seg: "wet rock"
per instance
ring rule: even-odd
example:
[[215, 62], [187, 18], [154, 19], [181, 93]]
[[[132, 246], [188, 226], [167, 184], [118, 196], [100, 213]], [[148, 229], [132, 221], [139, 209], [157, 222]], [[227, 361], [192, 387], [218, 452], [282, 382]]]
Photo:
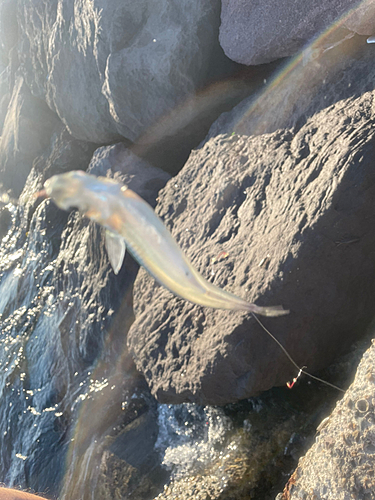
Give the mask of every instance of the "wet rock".
[[139, 380], [127, 378], [124, 384], [124, 374], [119, 371], [115, 377], [110, 377], [108, 387], [84, 403], [76, 428], [75, 439], [69, 452], [72, 462], [68, 468], [60, 498], [64, 499], [79, 498], [105, 500], [109, 498], [125, 498], [140, 499], [149, 498], [160, 490], [169, 473], [161, 467], [159, 456], [154, 448], [158, 431], [156, 416], [155, 401], [138, 391], [142, 386]]
[[[301, 366], [305, 364], [310, 372], [327, 365], [341, 349], [356, 337], [358, 329], [371, 319], [375, 291], [372, 229], [374, 213], [373, 203], [375, 175], [372, 167], [374, 148], [372, 92], [368, 91], [359, 96], [351, 89], [354, 96], [341, 100], [339, 91], [333, 104], [310, 115], [299, 129], [279, 131], [254, 137], [234, 134], [214, 137], [191, 155], [185, 167], [161, 193], [157, 210], [197, 270], [211, 282], [259, 305], [281, 304], [292, 311], [289, 316], [262, 320]], [[134, 286], [136, 319], [129, 333], [128, 340], [138, 368], [144, 374], [153, 394], [162, 402], [175, 403], [190, 401], [206, 404], [223, 404], [245, 398], [291, 379], [296, 373], [283, 352], [247, 314], [202, 308], [179, 299], [157, 284], [142, 269]], [[355, 72], [366, 62], [352, 62], [352, 69], [345, 75], [351, 82]], [[337, 88], [351, 88], [342, 80]], [[316, 101], [320, 106], [321, 96], [318, 92]]]
[[7, 234], [10, 228], [12, 220], [12, 216], [9, 207], [5, 205], [5, 207], [1, 202], [0, 207], [0, 240]]
[[291, 500], [303, 498], [315, 498], [319, 500], [325, 498], [332, 498], [345, 500], [351, 498], [360, 498], [366, 500], [375, 499], [374, 457], [375, 447], [375, 422], [374, 418], [375, 398], [375, 374], [374, 370], [375, 354], [374, 340], [371, 346], [363, 356], [352, 384], [331, 414], [321, 422], [317, 429], [316, 441], [305, 456], [301, 458], [295, 471], [289, 480], [283, 492], [277, 496], [277, 500]]
[[130, 497], [135, 500], [143, 500], [147, 498], [151, 498], [160, 491], [169, 474], [166, 470], [161, 468], [159, 456], [154, 447], [157, 439], [158, 429], [155, 411], [149, 411], [124, 428], [121, 433], [102, 456], [95, 498], [103, 499], [112, 498], [123, 498]]
[[346, 28], [360, 34], [371, 35], [375, 30], [375, 23], [369, 15], [373, 10], [372, 2], [368, 0], [346, 21], [337, 21], [340, 17], [345, 15], [349, 10], [357, 7], [358, 2], [351, 0], [334, 0], [316, 3], [312, 10], [310, 1], [299, 2], [297, 7], [288, 1], [275, 3], [270, 1], [256, 3], [248, 2], [238, 2], [234, 0], [223, 0], [222, 7], [220, 33], [220, 43], [228, 57], [237, 62], [248, 65], [261, 64], [280, 58], [294, 55], [306, 45], [312, 38], [328, 29], [336, 20], [342, 28], [335, 32], [337, 39], [343, 38], [349, 34]]
[[169, 111], [207, 81], [217, 70], [223, 60], [217, 41], [219, 18], [219, 3], [208, 0], [199, 0], [185, 4], [160, 0], [157, 4], [148, 1], [140, 2], [113, 0], [108, 2], [50, 1], [21, 0], [18, 4], [19, 30], [22, 48], [20, 58], [26, 75], [26, 79], [34, 95], [46, 100], [51, 109], [57, 113], [72, 135], [79, 139], [102, 144], [118, 140], [120, 136], [133, 141], [161, 116]]

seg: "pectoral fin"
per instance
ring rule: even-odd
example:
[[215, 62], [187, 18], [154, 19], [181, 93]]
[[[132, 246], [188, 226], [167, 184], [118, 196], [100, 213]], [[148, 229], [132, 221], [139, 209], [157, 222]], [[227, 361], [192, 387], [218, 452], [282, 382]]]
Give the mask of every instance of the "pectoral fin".
[[124, 258], [126, 250], [126, 245], [124, 239], [116, 234], [107, 230], [106, 229], [105, 240], [105, 244], [108, 257], [112, 267], [115, 274], [117, 274], [121, 268]]

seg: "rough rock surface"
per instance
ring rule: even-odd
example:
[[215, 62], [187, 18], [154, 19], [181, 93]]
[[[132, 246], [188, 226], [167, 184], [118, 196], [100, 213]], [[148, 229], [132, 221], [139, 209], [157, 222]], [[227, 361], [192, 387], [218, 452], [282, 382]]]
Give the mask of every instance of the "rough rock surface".
[[154, 207], [156, 204], [156, 195], [159, 191], [167, 182], [170, 178], [169, 174], [149, 164], [135, 155], [121, 143], [110, 146], [103, 147], [96, 150], [90, 162], [88, 170], [91, 174], [106, 176], [117, 179], [126, 184], [150, 204]]
[[96, 143], [108, 143], [122, 136], [133, 141], [160, 117], [193, 92], [222, 67], [223, 59], [217, 41], [219, 18], [219, 2], [208, 0], [198, 0], [194, 2], [165, 1], [128, 1], [119, 0], [83, 2], [78, 0], [20, 0], [18, 4], [20, 59], [28, 83], [34, 95], [46, 100], [51, 109], [56, 112], [74, 137]]
[[[369, 91], [339, 101], [309, 117], [299, 130], [286, 130], [254, 137], [231, 135], [212, 138], [201, 149], [194, 151], [181, 173], [170, 182], [160, 195], [158, 211], [198, 271], [215, 284], [260, 305], [281, 304], [292, 311], [289, 316], [263, 320], [266, 325], [288, 350], [299, 364], [313, 371], [327, 364], [356, 334], [355, 328], [371, 320], [375, 289], [373, 251], [373, 234], [375, 175], [373, 167], [374, 143], [374, 94]], [[142, 271], [135, 285], [136, 320], [129, 333], [129, 344], [138, 368], [144, 373], [153, 393], [160, 401], [172, 403], [191, 401], [207, 404], [221, 404], [242, 399], [290, 379], [293, 372], [290, 362], [252, 318], [243, 313], [214, 310], [193, 305], [173, 296]], [[346, 84], [365, 61], [360, 61], [337, 87], [348, 89]]]
[[322, 500], [328, 498], [338, 500], [350, 500], [354, 499], [371, 500], [375, 499], [375, 481], [374, 470], [375, 448], [375, 375], [374, 367], [375, 359], [375, 341], [363, 356], [353, 382], [330, 416], [325, 419], [319, 426], [315, 443], [305, 456], [300, 460], [297, 468], [289, 480], [282, 494], [277, 495], [277, 500], [295, 500], [303, 498], [307, 500]]
[[343, 28], [336, 31], [336, 41], [348, 35], [348, 30], [364, 35], [372, 35], [375, 31], [375, 21], [372, 15], [375, 9], [373, 0], [367, 0], [361, 4], [357, 11], [351, 12], [359, 3], [355, 0], [335, 0], [314, 2], [314, 9], [309, 0], [299, 1], [298, 5], [294, 2], [287, 1], [275, 3], [271, 0], [255, 2], [232, 0], [223, 0], [222, 7], [220, 33], [220, 42], [227, 56], [237, 62], [248, 65], [261, 64], [269, 62], [282, 57], [292, 56], [304, 47], [312, 38], [326, 30], [342, 16], [344, 16], [337, 24]]

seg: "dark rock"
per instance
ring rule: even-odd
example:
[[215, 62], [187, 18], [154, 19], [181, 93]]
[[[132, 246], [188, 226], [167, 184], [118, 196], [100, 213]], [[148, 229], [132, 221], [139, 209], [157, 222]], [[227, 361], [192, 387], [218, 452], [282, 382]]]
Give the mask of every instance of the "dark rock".
[[0, 209], [0, 240], [7, 234], [10, 228], [12, 220], [12, 216], [8, 206], [1, 206]]
[[[327, 108], [341, 99], [348, 99], [362, 95], [373, 90], [373, 78], [369, 66], [374, 54], [374, 46], [367, 44], [363, 37], [355, 36], [327, 50], [322, 47], [320, 39], [307, 47], [298, 57], [291, 61], [287, 61], [279, 72], [271, 79], [267, 79], [264, 90], [242, 101], [232, 112], [223, 114], [212, 126], [209, 133], [209, 138], [224, 133], [230, 134], [235, 132], [240, 135], [253, 135], [266, 134], [281, 129], [291, 129], [296, 132], [305, 124], [308, 119], [319, 111]], [[337, 30], [333, 30], [332, 36], [337, 37]]]
[[19, 76], [15, 85], [7, 111], [0, 139], [0, 164], [1, 182], [6, 189], [11, 189], [16, 197], [20, 194], [31, 169], [33, 160], [48, 146], [52, 133], [59, 123], [59, 119], [48, 107], [45, 102], [32, 96], [23, 78]]
[[[306, 45], [313, 38], [337, 23], [335, 41], [348, 35], [350, 30], [359, 34], [372, 35], [375, 31], [375, 23], [372, 15], [374, 8], [371, 1], [362, 2], [357, 12], [358, 1], [352, 0], [335, 0], [315, 2], [313, 9], [309, 0], [298, 3], [298, 9], [294, 3], [288, 1], [275, 3], [271, 1], [255, 2], [239, 2], [235, 0], [223, 0], [221, 17], [222, 23], [220, 29], [220, 43], [228, 57], [237, 62], [248, 65], [263, 64], [280, 58], [294, 55]], [[326, 33], [321, 42], [329, 46], [329, 38]]]
[[[294, 134], [288, 129], [256, 137], [243, 135], [217, 136], [193, 153], [181, 173], [173, 179], [161, 193], [158, 211], [198, 271], [215, 284], [260, 305], [281, 304], [292, 311], [289, 316], [262, 320], [301, 366], [305, 365], [310, 372], [325, 366], [356, 337], [357, 331], [371, 319], [375, 291], [372, 229], [374, 214], [373, 204], [375, 175], [373, 167], [374, 145], [372, 91], [357, 96], [354, 81], [366, 61], [351, 60], [351, 66], [336, 88], [332, 87], [331, 96], [337, 91], [334, 104], [320, 111], [321, 93], [316, 98], [317, 112], [305, 118], [306, 122]], [[206, 404], [221, 404], [245, 398], [291, 379], [297, 373], [286, 356], [249, 315], [198, 307], [177, 298], [158, 285], [142, 270], [135, 285], [136, 320], [129, 333], [129, 344], [138, 368], [144, 374], [153, 394], [162, 402], [175, 403], [190, 401]], [[360, 88], [373, 86], [373, 75], [367, 71], [367, 80], [358, 82]], [[352, 97], [340, 101], [340, 88], [352, 91]], [[315, 101], [307, 93], [306, 97], [311, 111]]]
[[29, 85], [34, 95], [46, 100], [51, 109], [57, 113], [72, 135], [79, 139], [102, 144], [119, 140], [120, 136], [133, 141], [159, 118], [168, 112], [211, 78], [217, 75], [217, 67], [221, 70], [224, 59], [217, 41], [219, 25], [219, 3], [206, 0], [184, 4], [162, 0], [157, 3], [114, 0], [105, 2], [51, 1], [19, 0], [18, 5], [18, 15], [20, 26], [20, 59]]
[[155, 207], [156, 203], [155, 194], [165, 185], [170, 178], [169, 174], [159, 169], [154, 167], [145, 161], [139, 158], [135, 155], [121, 143], [111, 146], [98, 148], [92, 158], [88, 170], [91, 174], [105, 176], [117, 179], [126, 184], [150, 204]]
[[289, 480], [283, 492], [277, 496], [277, 500], [296, 500], [302, 498], [313, 498], [319, 500], [326, 498], [344, 499], [355, 498], [370, 500], [375, 498], [374, 458], [375, 446], [375, 421], [374, 417], [375, 401], [375, 375], [374, 371], [375, 353], [374, 343], [365, 353], [358, 368], [354, 381], [331, 414], [318, 425], [316, 439], [314, 444], [304, 457], [300, 459], [297, 468]]
[[147, 498], [152, 498], [162, 489], [163, 485], [169, 474], [161, 468], [158, 454], [154, 449], [158, 433], [158, 428], [155, 411], [151, 411], [139, 417], [133, 422], [124, 428], [116, 440], [102, 456], [95, 498], [101, 499], [130, 497], [135, 500], [143, 500]]

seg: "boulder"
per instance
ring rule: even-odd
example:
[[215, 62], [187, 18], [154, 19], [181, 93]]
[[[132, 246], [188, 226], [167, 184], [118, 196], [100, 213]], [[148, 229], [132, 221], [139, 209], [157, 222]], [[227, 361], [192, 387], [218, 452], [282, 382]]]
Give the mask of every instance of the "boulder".
[[375, 374], [374, 370], [375, 356], [375, 346], [372, 340], [372, 344], [365, 353], [359, 365], [353, 382], [342, 399], [337, 404], [332, 413], [322, 421], [318, 427], [315, 442], [305, 456], [299, 460], [298, 466], [287, 483], [283, 492], [276, 497], [277, 500], [294, 500], [305, 498], [320, 500], [327, 498], [334, 498], [338, 500], [348, 500], [354, 498], [370, 500], [375, 498], [374, 460], [375, 452], [375, 422], [374, 418], [375, 400]]
[[[253, 2], [230, 0], [223, 0], [222, 5], [220, 33], [220, 43], [226, 55], [233, 60], [242, 64], [250, 65], [267, 63], [275, 59], [294, 55], [315, 37], [329, 30], [322, 38], [322, 44], [326, 47], [341, 40], [350, 35], [350, 31], [364, 35], [372, 35], [375, 31], [375, 22], [372, 14], [374, 10], [374, 4], [372, 0], [361, 1], [359, 8], [357, 0], [335, 0], [314, 2], [314, 9], [308, 0], [298, 2], [298, 9], [293, 2], [284, 1], [275, 3], [271, 0], [259, 2]], [[336, 24], [334, 36], [330, 28]]]
[[46, 100], [51, 109], [57, 113], [72, 135], [79, 139], [102, 144], [118, 140], [120, 136], [133, 141], [161, 116], [167, 113], [215, 75], [225, 59], [217, 42], [219, 22], [219, 1], [199, 0], [182, 4], [178, 1], [160, 0], [156, 3], [148, 0], [136, 2], [119, 0], [84, 2], [77, 0], [19, 0], [18, 6], [20, 57], [27, 81], [34, 95]]
[[[362, 87], [373, 88], [373, 75], [367, 70], [367, 77], [356, 85], [349, 85], [369, 62], [348, 58], [348, 70], [336, 86], [331, 79], [323, 84], [331, 87], [327, 107], [321, 107], [324, 94], [306, 95], [310, 112], [298, 126], [258, 136], [228, 134], [212, 136], [200, 149], [193, 151], [184, 168], [159, 195], [157, 211], [195, 267], [205, 278], [247, 300], [262, 305], [281, 304], [292, 312], [286, 317], [261, 320], [298, 363], [311, 372], [325, 366], [356, 337], [358, 329], [371, 320], [375, 295], [373, 249], [373, 203], [375, 175], [374, 171], [373, 90], [364, 91]], [[142, 270], [138, 276], [134, 290], [136, 319], [129, 332], [128, 342], [138, 368], [144, 374], [153, 394], [163, 403], [191, 402], [219, 405], [243, 399], [290, 380], [298, 373], [283, 352], [248, 314], [199, 307], [173, 296]], [[243, 109], [238, 108], [237, 122], [244, 116]], [[245, 122], [251, 126], [252, 115], [245, 115]], [[271, 108], [264, 109], [271, 116]]]

